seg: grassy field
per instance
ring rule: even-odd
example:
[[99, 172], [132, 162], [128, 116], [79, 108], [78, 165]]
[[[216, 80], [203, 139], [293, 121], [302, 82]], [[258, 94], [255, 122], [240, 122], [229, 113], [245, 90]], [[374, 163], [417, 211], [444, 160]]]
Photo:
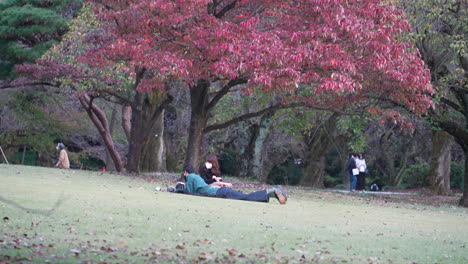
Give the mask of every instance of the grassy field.
[[169, 181], [175, 181], [177, 176], [163, 180], [150, 180], [106, 173], [22, 166], [0, 165], [0, 240], [0, 263], [242, 263], [459, 263], [468, 264], [468, 210], [450, 205], [440, 207], [375, 199], [372, 195], [352, 195], [300, 188], [286, 187], [286, 191], [290, 196], [287, 204], [281, 205], [274, 199], [267, 203], [258, 203], [169, 193], [153, 190], [158, 186], [163, 187]]

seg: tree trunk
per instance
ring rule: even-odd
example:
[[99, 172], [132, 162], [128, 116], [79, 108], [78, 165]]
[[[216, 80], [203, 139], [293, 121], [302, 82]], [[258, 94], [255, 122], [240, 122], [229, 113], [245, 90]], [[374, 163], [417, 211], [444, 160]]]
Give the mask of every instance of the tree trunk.
[[83, 94], [78, 98], [81, 104], [84, 108], [103, 139], [106, 146], [110, 154], [118, 172], [123, 171], [123, 164], [121, 160], [120, 156], [115, 147], [110, 131], [107, 119], [104, 112], [97, 106], [93, 103], [93, 99], [88, 96], [87, 94]]
[[122, 107], [122, 125], [127, 141], [130, 142], [131, 132], [131, 126], [132, 110], [131, 106], [127, 105], [126, 105]]
[[243, 134], [237, 138], [241, 146], [239, 151], [240, 153], [238, 162], [239, 166], [239, 177], [251, 177], [256, 179], [261, 182], [266, 182], [268, 175], [263, 167], [263, 155], [264, 145], [268, 139], [269, 134], [268, 129], [271, 124], [271, 117], [274, 113], [274, 111], [263, 116], [257, 123], [252, 124], [246, 131], [239, 131]]
[[204, 131], [208, 121], [209, 117], [209, 113], [207, 107], [209, 101], [209, 95], [208, 95], [210, 83], [202, 80], [197, 83], [197, 85], [190, 88], [191, 102], [191, 116], [188, 140], [188, 144], [186, 149], [186, 153], [185, 164], [191, 164], [196, 167], [198, 167], [198, 165], [201, 161], [201, 149], [203, 141]]
[[249, 165], [250, 175], [254, 176], [258, 180], [261, 182], [265, 182], [267, 180], [268, 174], [264, 169], [263, 166], [264, 157], [263, 152], [265, 144], [270, 136], [269, 129], [271, 125], [271, 118], [274, 113], [270, 113], [265, 115], [261, 118], [259, 126], [257, 130], [257, 134], [254, 139], [252, 151], [252, 159], [249, 160], [250, 166]]
[[301, 180], [301, 185], [306, 186], [318, 188], [324, 188], [325, 161], [325, 157], [332, 145], [332, 138], [335, 133], [336, 129], [336, 123], [338, 120], [338, 114], [334, 113], [328, 118], [320, 128], [316, 128], [317, 130], [310, 135], [314, 138], [309, 139], [312, 140], [308, 145], [309, 151], [308, 157], [307, 157], [305, 169], [303, 177]]
[[[117, 109], [115, 105], [113, 105], [110, 123], [109, 127], [110, 135], [113, 136], [113, 132], [115, 127], [116, 121]], [[109, 171], [115, 171], [115, 165], [111, 157], [110, 153], [106, 147], [106, 169]]]
[[429, 179], [431, 192], [436, 195], [450, 195], [450, 173], [451, 153], [451, 149], [453, 142], [453, 137], [447, 133], [443, 131], [433, 131], [433, 145], [431, 157], [431, 166], [430, 177]]
[[23, 145], [23, 150], [22, 155], [21, 164], [24, 165], [26, 153], [26, 147], [27, 146]]
[[[141, 166], [142, 158], [145, 150], [151, 150], [146, 146], [150, 144], [151, 136], [154, 136], [159, 119], [163, 119], [164, 108], [172, 101], [172, 97], [168, 95], [165, 91], [160, 91], [154, 90], [147, 93], [137, 92], [133, 102], [131, 114], [131, 123], [127, 170], [130, 172], [140, 173], [142, 168]], [[157, 164], [156, 167], [161, 167], [161, 164]], [[145, 155], [150, 157], [151, 153]], [[152, 159], [150, 163], [156, 161]], [[158, 146], [162, 148], [163, 144]], [[143, 169], [147, 170], [147, 166]], [[159, 150], [156, 151], [158, 154]]]
[[144, 94], [137, 92], [135, 95], [132, 107], [131, 116], [130, 135], [128, 156], [126, 168], [130, 172], [140, 173], [140, 160], [143, 148], [143, 144], [146, 136], [145, 134], [144, 128], [143, 107]]
[[251, 172], [249, 166], [250, 166], [249, 161], [251, 161], [253, 157], [253, 145], [255, 144], [255, 140], [258, 134], [259, 127], [258, 124], [252, 124], [248, 127], [245, 127], [245, 129], [239, 129], [237, 132], [237, 137], [236, 141], [238, 142], [238, 149], [239, 155], [237, 161], [237, 175], [240, 177], [246, 177], [253, 176], [249, 173]]
[[142, 162], [141, 163], [141, 171], [146, 172], [156, 172], [166, 171], [165, 159], [164, 152], [165, 154], [164, 139], [164, 110], [156, 121], [154, 129], [149, 137], [149, 143], [144, 146]]

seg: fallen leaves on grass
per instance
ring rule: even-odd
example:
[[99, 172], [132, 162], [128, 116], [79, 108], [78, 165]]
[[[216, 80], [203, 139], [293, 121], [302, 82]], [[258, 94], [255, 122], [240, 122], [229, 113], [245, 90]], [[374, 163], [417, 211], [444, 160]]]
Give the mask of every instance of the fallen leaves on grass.
[[185, 246], [182, 244], [178, 244], [176, 247], [176, 249], [185, 249]]

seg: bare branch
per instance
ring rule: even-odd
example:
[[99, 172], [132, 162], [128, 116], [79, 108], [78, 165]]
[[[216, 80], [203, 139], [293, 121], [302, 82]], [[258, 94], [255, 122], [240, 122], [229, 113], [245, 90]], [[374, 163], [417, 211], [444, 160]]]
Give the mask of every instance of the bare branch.
[[247, 83], [247, 80], [245, 79], [234, 79], [236, 80], [231, 80], [220, 90], [219, 90], [207, 106], [207, 112], [211, 110], [219, 101], [223, 96], [229, 92], [231, 88], [241, 84], [243, 84]]

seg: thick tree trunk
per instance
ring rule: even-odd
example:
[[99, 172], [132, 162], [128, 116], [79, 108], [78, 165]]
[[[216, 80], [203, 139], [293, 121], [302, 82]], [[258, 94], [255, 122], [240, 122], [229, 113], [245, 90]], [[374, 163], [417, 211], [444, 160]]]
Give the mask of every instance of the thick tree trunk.
[[446, 132], [442, 131], [433, 131], [433, 146], [431, 156], [431, 166], [430, 177], [429, 179], [431, 192], [436, 195], [450, 195], [450, 174], [451, 152], [451, 148], [453, 144], [453, 137]]
[[186, 152], [185, 164], [191, 164], [196, 167], [198, 167], [198, 165], [201, 161], [201, 149], [203, 141], [204, 131], [208, 121], [209, 117], [209, 113], [207, 107], [209, 103], [209, 95], [208, 95], [210, 83], [202, 80], [197, 83], [197, 85], [190, 88], [191, 102], [191, 116], [187, 147]]
[[146, 138], [146, 132], [144, 131], [144, 127], [143, 108], [143, 100], [144, 94], [137, 92], [134, 99], [134, 105], [132, 105], [131, 119], [129, 147], [127, 163], [126, 168], [130, 172], [140, 173], [140, 160], [143, 148], [143, 144]]
[[[260, 119], [259, 123], [252, 124], [245, 132], [241, 131], [242, 135], [238, 139], [240, 145], [241, 145], [238, 163], [239, 171], [238, 175], [241, 177], [251, 177], [256, 179], [261, 182], [266, 182], [268, 175], [263, 167], [263, 153], [264, 147], [269, 135], [268, 129], [271, 124], [271, 117], [274, 113], [273, 112], [265, 115]], [[244, 140], [240, 140], [243, 136]]]
[[301, 180], [301, 185], [313, 187], [318, 188], [324, 188], [325, 161], [325, 157], [332, 145], [331, 137], [333, 137], [335, 133], [336, 129], [336, 123], [338, 120], [339, 115], [334, 113], [326, 120], [324, 124], [313, 133], [310, 135], [314, 138], [311, 138], [312, 141], [308, 144], [309, 151], [306, 163], [304, 174]]
[[254, 176], [258, 180], [261, 182], [265, 182], [267, 180], [268, 174], [263, 167], [264, 155], [263, 155], [265, 144], [270, 136], [269, 129], [271, 125], [271, 116], [275, 113], [271, 113], [262, 117], [257, 131], [257, 134], [254, 139], [254, 144], [252, 147], [252, 152], [253, 156], [249, 163], [250, 174]]
[[[173, 99], [166, 92], [154, 90], [148, 93], [136, 93], [132, 106], [131, 117], [131, 123], [127, 170], [130, 172], [140, 173], [142, 168], [141, 166], [142, 158], [145, 150], [151, 150], [147, 146], [150, 142], [150, 137], [156, 135], [155, 131], [159, 120], [162, 122], [164, 109]], [[156, 167], [162, 167], [162, 164], [157, 164]], [[152, 159], [151, 162], [156, 162], [157, 160]], [[151, 153], [146, 155], [150, 158]], [[163, 148], [163, 144], [158, 146]], [[143, 168], [147, 171], [147, 167]]]
[[124, 132], [126, 136], [127, 141], [130, 142], [131, 132], [131, 126], [132, 110], [131, 106], [127, 105], [126, 105], [122, 107], [122, 125]]
[[117, 171], [119, 172], [123, 170], [123, 164], [119, 154], [116, 149], [112, 138], [107, 120], [105, 114], [99, 107], [94, 104], [92, 99], [86, 94], [79, 96], [79, 101], [86, 111], [93, 123], [96, 127], [102, 138], [114, 162]]
[[141, 171], [146, 172], [159, 172], [166, 171], [165, 159], [164, 152], [165, 154], [164, 139], [164, 110], [156, 121], [154, 129], [150, 135], [149, 139], [149, 143], [144, 146], [142, 162], [141, 163]]
[[237, 161], [237, 175], [240, 177], [247, 177], [251, 176], [249, 168], [249, 162], [253, 156], [253, 147], [257, 133], [259, 128], [258, 124], [253, 124], [249, 127], [244, 129], [240, 129], [237, 133], [237, 137], [236, 142], [237, 142], [239, 155]]

